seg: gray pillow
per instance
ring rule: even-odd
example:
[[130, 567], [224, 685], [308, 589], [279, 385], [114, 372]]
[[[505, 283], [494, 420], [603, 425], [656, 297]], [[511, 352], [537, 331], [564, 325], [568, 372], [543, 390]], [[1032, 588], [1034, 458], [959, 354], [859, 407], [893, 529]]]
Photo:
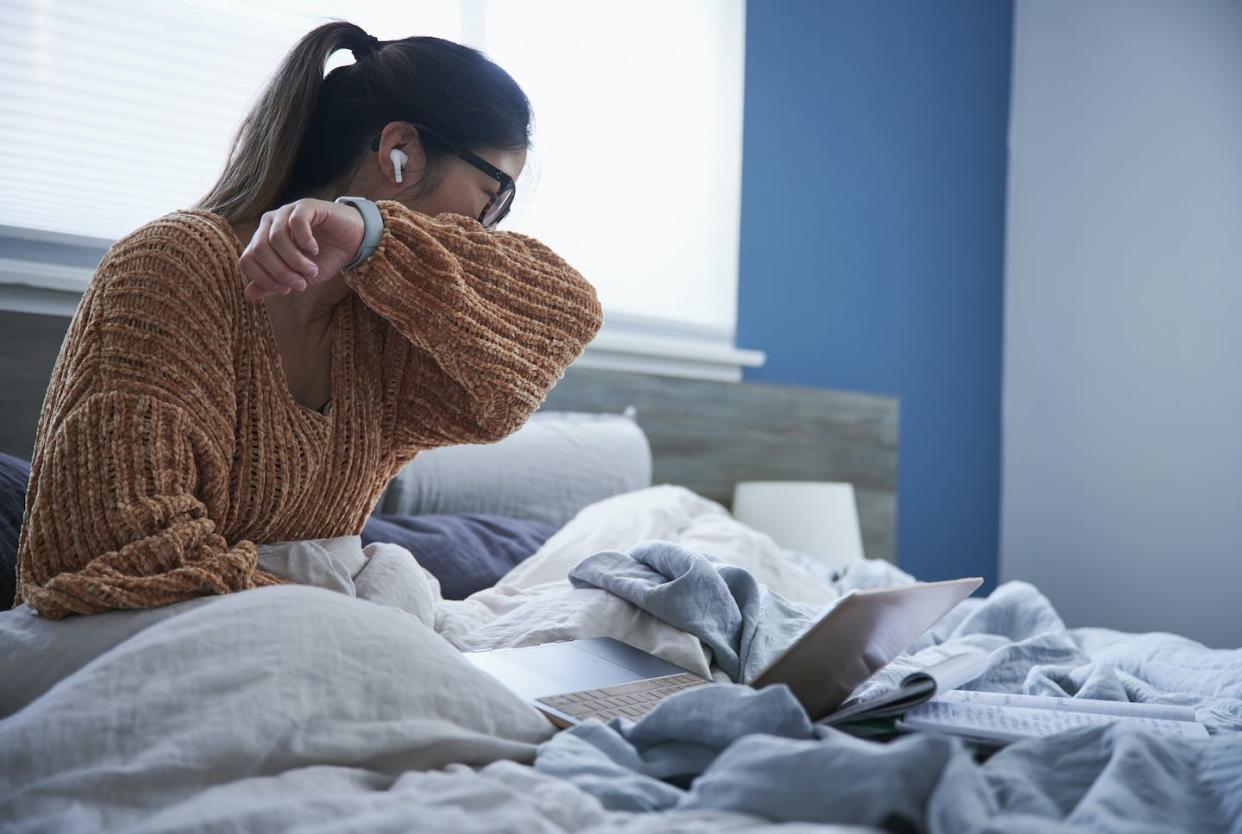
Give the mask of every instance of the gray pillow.
[[496, 443], [449, 446], [423, 451], [392, 479], [376, 506], [375, 513], [385, 515], [484, 513], [535, 520], [560, 527], [587, 505], [611, 496], [652, 486], [652, 459], [650, 446], [631, 405], [624, 414], [536, 411], [521, 428]]

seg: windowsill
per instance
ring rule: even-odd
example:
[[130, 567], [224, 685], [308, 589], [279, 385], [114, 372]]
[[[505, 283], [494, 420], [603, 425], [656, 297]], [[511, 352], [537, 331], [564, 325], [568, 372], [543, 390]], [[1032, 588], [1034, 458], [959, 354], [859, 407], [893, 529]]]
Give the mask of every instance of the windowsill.
[[[741, 381], [743, 367], [760, 367], [767, 358], [762, 351], [739, 349], [733, 346], [733, 333], [728, 329], [622, 313], [606, 313], [603, 328], [575, 364], [579, 366], [700, 379]], [[72, 318], [84, 289], [95, 270], [80, 263], [98, 263], [110, 245], [109, 241], [0, 226], [0, 310]]]

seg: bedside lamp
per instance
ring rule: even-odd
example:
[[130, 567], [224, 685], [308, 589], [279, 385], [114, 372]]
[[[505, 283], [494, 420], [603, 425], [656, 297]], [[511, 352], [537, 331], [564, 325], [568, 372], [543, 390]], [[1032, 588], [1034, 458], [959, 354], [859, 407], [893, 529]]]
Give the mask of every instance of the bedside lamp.
[[731, 514], [739, 521], [772, 537], [780, 547], [811, 555], [832, 567], [840, 567], [864, 558], [864, 554], [853, 486], [849, 483], [800, 481], [753, 481], [736, 483]]

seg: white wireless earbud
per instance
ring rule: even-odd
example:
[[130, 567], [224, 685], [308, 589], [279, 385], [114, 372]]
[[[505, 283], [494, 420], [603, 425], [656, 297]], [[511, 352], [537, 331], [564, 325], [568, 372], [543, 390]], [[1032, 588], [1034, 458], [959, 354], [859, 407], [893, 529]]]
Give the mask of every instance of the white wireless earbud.
[[402, 169], [408, 161], [408, 157], [403, 151], [398, 148], [393, 148], [390, 153], [390, 159], [393, 165], [395, 180], [398, 184], [402, 182]]

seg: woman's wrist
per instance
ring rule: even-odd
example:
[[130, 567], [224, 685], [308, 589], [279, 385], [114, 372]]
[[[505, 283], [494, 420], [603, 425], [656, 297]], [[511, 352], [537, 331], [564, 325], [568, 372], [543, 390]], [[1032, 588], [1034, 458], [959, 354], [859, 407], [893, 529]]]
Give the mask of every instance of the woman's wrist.
[[361, 213], [364, 223], [364, 230], [363, 239], [353, 259], [341, 269], [344, 271], [355, 269], [368, 259], [377, 249], [382, 236], [383, 228], [383, 220], [375, 203], [367, 198], [354, 196], [340, 196], [334, 202], [341, 204], [351, 205]]

